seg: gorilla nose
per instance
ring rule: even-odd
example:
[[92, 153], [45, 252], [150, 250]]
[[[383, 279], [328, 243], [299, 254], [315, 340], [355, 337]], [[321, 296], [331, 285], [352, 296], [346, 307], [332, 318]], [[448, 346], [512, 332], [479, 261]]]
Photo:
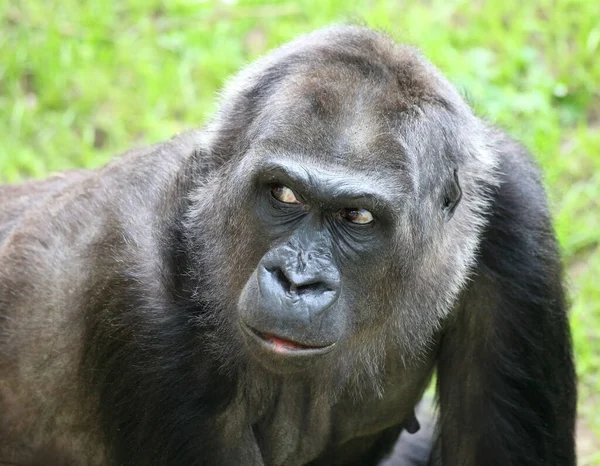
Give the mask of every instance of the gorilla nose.
[[279, 267], [271, 270], [267, 269], [273, 281], [277, 282], [281, 289], [287, 293], [300, 295], [315, 294], [320, 294], [329, 291], [333, 291], [337, 286], [337, 284], [332, 283], [332, 280], [328, 280], [324, 277], [319, 277], [314, 275], [287, 273]]
[[301, 273], [290, 270], [277, 266], [264, 266], [260, 269], [258, 280], [261, 293], [267, 304], [285, 312], [291, 310], [295, 307], [299, 310], [303, 310], [310, 317], [317, 316], [330, 307], [338, 299], [340, 288], [340, 279], [334, 271], [320, 270], [307, 270]]

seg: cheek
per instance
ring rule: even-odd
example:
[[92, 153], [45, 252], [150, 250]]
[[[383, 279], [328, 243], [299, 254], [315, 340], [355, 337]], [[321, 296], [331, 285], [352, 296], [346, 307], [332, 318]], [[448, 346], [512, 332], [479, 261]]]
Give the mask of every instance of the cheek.
[[240, 294], [237, 305], [239, 316], [243, 319], [250, 319], [254, 318], [260, 306], [258, 301], [259, 293], [256, 269], [246, 281]]
[[388, 267], [380, 263], [372, 263], [367, 265], [355, 266], [353, 270], [345, 275], [343, 279], [343, 295], [349, 309], [350, 318], [354, 325], [362, 326], [385, 322], [392, 313], [395, 292], [400, 286], [399, 280], [395, 278]]
[[246, 213], [233, 212], [228, 215], [228, 220], [225, 227], [218, 236], [225, 246], [224, 253], [221, 257], [222, 263], [215, 266], [222, 268], [219, 272], [223, 277], [223, 281], [228, 281], [233, 290], [241, 292], [263, 256], [269, 248], [269, 242], [259, 230], [254, 219]]

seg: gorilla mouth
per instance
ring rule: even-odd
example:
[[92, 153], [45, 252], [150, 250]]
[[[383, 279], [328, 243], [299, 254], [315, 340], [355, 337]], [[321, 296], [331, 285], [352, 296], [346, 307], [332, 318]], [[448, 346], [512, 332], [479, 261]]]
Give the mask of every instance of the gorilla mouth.
[[294, 341], [269, 333], [259, 331], [243, 323], [242, 326], [251, 337], [256, 341], [257, 340], [264, 347], [276, 353], [282, 354], [299, 353], [305, 354], [309, 353], [314, 354], [320, 354], [328, 352], [335, 346], [335, 343], [324, 345], [311, 345]]
[[289, 349], [302, 350], [311, 349], [315, 349], [324, 348], [328, 346], [311, 346], [299, 343], [289, 340], [281, 338], [271, 334], [257, 332], [258, 336], [264, 340], [278, 347]]

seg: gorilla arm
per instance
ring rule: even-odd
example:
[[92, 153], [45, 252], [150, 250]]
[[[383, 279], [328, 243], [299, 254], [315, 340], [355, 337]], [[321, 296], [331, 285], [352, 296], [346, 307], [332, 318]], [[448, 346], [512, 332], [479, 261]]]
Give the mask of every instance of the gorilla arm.
[[438, 393], [441, 415], [441, 436], [434, 464], [440, 464], [439, 455], [444, 459], [443, 464], [480, 465], [575, 465], [573, 444], [576, 389], [570, 339], [561, 278], [561, 265], [547, 210], [544, 191], [529, 156], [521, 147], [501, 135], [497, 144], [503, 148], [500, 168], [503, 178], [494, 196], [490, 222], [485, 232], [474, 277], [463, 296], [457, 312], [447, 326], [438, 363]]

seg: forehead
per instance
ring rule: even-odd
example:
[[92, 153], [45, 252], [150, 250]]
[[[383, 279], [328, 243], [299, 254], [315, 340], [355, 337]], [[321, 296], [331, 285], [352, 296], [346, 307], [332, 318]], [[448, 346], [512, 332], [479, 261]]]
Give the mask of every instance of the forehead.
[[352, 162], [356, 163], [375, 162], [377, 153], [384, 147], [393, 148], [395, 153], [399, 151], [398, 142], [386, 121], [385, 115], [381, 114], [372, 103], [367, 101], [370, 97], [354, 83], [349, 80], [349, 86], [344, 93], [340, 81], [324, 84], [315, 78], [305, 76], [287, 80], [271, 97], [266, 106], [266, 111], [261, 121], [262, 128], [260, 132], [265, 139], [278, 141], [280, 146], [289, 146], [290, 150], [308, 153], [314, 152], [322, 160], [328, 159], [332, 162]]
[[406, 162], [406, 148], [403, 143], [402, 130], [407, 121], [422, 116], [421, 106], [430, 104], [437, 98], [435, 90], [423, 75], [424, 71], [412, 56], [400, 63], [387, 57], [387, 62], [367, 56], [358, 56], [339, 51], [334, 55], [330, 50], [326, 56], [313, 55], [313, 59], [299, 65], [273, 88], [265, 103], [259, 119], [260, 133], [266, 140], [277, 140], [280, 146], [289, 145], [291, 150], [314, 155], [323, 163], [351, 165], [356, 168], [403, 168]]

